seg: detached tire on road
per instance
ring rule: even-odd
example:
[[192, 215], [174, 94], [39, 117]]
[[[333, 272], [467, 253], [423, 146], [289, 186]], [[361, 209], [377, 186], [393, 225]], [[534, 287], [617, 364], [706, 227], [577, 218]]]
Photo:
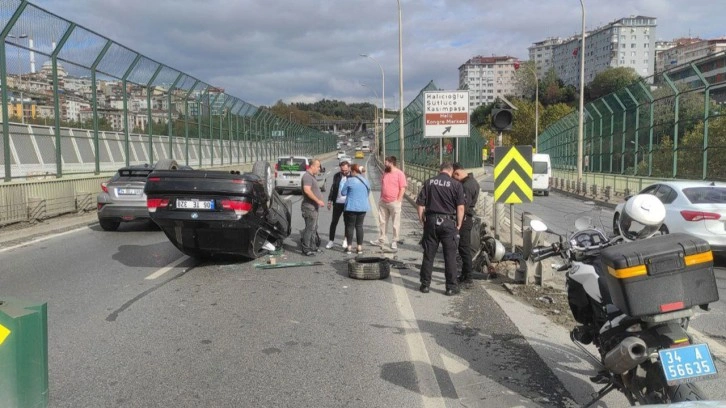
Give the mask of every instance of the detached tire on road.
[[356, 279], [371, 280], [386, 279], [390, 274], [390, 263], [387, 257], [357, 257], [348, 261], [348, 267], [349, 277]]
[[179, 166], [176, 160], [172, 159], [160, 159], [154, 166], [155, 171], [156, 170], [178, 170]]

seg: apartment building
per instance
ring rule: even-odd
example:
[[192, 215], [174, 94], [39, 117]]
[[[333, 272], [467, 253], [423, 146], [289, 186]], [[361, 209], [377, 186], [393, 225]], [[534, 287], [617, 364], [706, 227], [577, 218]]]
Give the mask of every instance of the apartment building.
[[[589, 83], [600, 73], [609, 68], [622, 67], [632, 67], [641, 77], [647, 77], [653, 75], [655, 64], [655, 46], [657, 19], [653, 17], [639, 16], [632, 16], [617, 20], [586, 33], [585, 48], [585, 84]], [[580, 36], [573, 36], [554, 46], [552, 58], [556, 74], [567, 85], [579, 86], [581, 40]]]
[[516, 93], [515, 72], [515, 65], [519, 64], [518, 59], [510, 56], [493, 56], [491, 57], [475, 56], [459, 67], [459, 89], [465, 89], [469, 91], [470, 112], [482, 105], [494, 102], [498, 96], [514, 95]]
[[553, 64], [554, 48], [558, 45], [562, 44], [565, 40], [558, 37], [552, 37], [542, 41], [533, 43], [533, 45], [528, 48], [530, 62], [534, 60], [538, 78], [543, 78], [546, 73], [554, 66]]
[[705, 57], [726, 50], [726, 38], [722, 38], [707, 40], [703, 40], [699, 38], [683, 38], [672, 41], [673, 46], [658, 52], [656, 56], [655, 71], [662, 72], [667, 69]]

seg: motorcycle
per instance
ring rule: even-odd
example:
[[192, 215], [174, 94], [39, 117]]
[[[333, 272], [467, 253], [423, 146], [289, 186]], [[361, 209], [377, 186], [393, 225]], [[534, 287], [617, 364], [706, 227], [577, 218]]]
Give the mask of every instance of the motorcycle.
[[[705, 400], [704, 394], [695, 382], [718, 375], [707, 344], [696, 344], [687, 329], [696, 306], [708, 311], [708, 303], [718, 301], [718, 293], [713, 275], [713, 258], [708, 244], [685, 234], [664, 235], [627, 243], [620, 237], [610, 237], [589, 222], [577, 219], [575, 232], [566, 238], [558, 233], [559, 241], [549, 245], [540, 245], [532, 248], [531, 261], [538, 262], [558, 255], [562, 262], [552, 266], [558, 271], [566, 271], [568, 303], [573, 316], [579, 324], [570, 333], [571, 340], [587, 356], [599, 373], [589, 379], [594, 383], [603, 385], [585, 406], [590, 407], [613, 390], [621, 391], [632, 405], [638, 405]], [[530, 225], [534, 231], [552, 233], [543, 222], [535, 220]], [[696, 289], [685, 281], [696, 278], [704, 288]], [[584, 346], [593, 344], [599, 355], [592, 353]], [[678, 246], [678, 240], [685, 240], [683, 246]], [[690, 275], [686, 279], [683, 274], [687, 269]], [[623, 259], [631, 263], [624, 266]]]

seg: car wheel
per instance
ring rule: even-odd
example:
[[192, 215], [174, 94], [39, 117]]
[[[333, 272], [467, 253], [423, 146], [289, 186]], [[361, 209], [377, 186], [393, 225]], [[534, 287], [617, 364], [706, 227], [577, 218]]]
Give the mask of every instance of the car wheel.
[[177, 170], [179, 166], [178, 165], [177, 161], [172, 159], [160, 159], [154, 166], [155, 171], [156, 170]]
[[261, 179], [268, 199], [271, 197], [274, 186], [274, 180], [272, 176], [271, 167], [267, 161], [258, 161], [253, 164], [252, 173], [256, 175]]
[[661, 235], [667, 235], [669, 234], [669, 230], [665, 224], [664, 224], [660, 227], [659, 231]]
[[618, 235], [620, 234], [618, 225], [619, 223], [619, 214], [617, 213], [615, 213], [613, 219], [613, 226], [612, 226], [614, 235], [615, 234]]
[[369, 280], [386, 279], [390, 274], [390, 263], [387, 257], [357, 257], [348, 261], [348, 267], [349, 277], [356, 279]]
[[549, 196], [549, 191], [544, 191], [544, 196]]
[[102, 229], [106, 231], [116, 231], [118, 228], [121, 222], [104, 219], [99, 219], [99, 223]]
[[276, 188], [275, 190], [279, 195], [283, 195], [284, 192], [283, 189], [279, 188]]

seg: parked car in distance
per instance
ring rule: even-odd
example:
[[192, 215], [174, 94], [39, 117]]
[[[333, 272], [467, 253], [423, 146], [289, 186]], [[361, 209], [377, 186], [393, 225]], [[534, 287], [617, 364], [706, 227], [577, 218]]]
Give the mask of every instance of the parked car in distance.
[[[662, 201], [666, 209], [666, 217], [660, 232], [664, 234], [680, 232], [689, 234], [703, 239], [709, 242], [713, 252], [726, 252], [726, 183], [701, 181], [664, 181], [647, 186], [638, 194], [653, 194]], [[613, 229], [617, 234], [619, 218], [625, 203], [617, 204], [613, 218]]]
[[[274, 180], [274, 187], [278, 194], [282, 194], [286, 191], [289, 191], [302, 193], [302, 184], [301, 180], [304, 173], [309, 167], [311, 159], [304, 156], [279, 156], [275, 165]], [[320, 172], [316, 178], [321, 191], [324, 192], [326, 188], [325, 168], [321, 168]]]
[[355, 153], [355, 158], [358, 159], [363, 159], [365, 156], [363, 151], [359, 150], [358, 149]]
[[144, 188], [149, 174], [156, 169], [173, 170], [191, 170], [191, 166], [179, 166], [176, 161], [167, 159], [159, 160], [153, 167], [147, 164], [124, 167], [120, 169], [106, 182], [101, 183], [102, 192], [97, 195], [97, 215], [101, 228], [106, 231], [116, 231], [121, 223], [142, 220], [149, 220], [149, 216]]

